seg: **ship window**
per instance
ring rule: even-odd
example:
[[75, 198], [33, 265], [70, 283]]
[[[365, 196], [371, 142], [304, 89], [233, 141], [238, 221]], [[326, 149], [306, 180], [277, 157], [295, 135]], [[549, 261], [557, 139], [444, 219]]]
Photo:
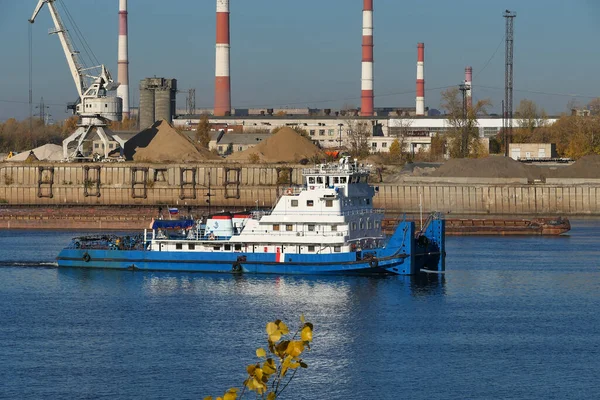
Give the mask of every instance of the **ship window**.
[[310, 207], [314, 206], [314, 201], [312, 200], [307, 200], [307, 206]]
[[315, 246], [313, 245], [309, 245], [308, 247], [308, 251], [310, 252], [314, 252], [315, 250]]
[[337, 231], [337, 225], [332, 225], [331, 227], [331, 231]]
[[213, 246], [213, 250], [215, 251], [219, 251], [220, 250], [220, 246]]
[[313, 224], [309, 225], [308, 226], [308, 231], [315, 231], [315, 225], [311, 225]]
[[97, 143], [96, 142], [94, 146], [97, 150], [99, 148], [99, 144]]
[[234, 246], [234, 250], [239, 251], [241, 250], [241, 244], [235, 244]]
[[293, 225], [288, 224], [287, 226], [286, 224], [286, 231], [293, 231]]
[[352, 225], [352, 230], [356, 230], [357, 229], [357, 225], [356, 222], [353, 222]]
[[176, 243], [176, 248], [177, 250], [181, 250], [182, 248], [182, 243]]
[[188, 249], [191, 250], [195, 250], [195, 244], [188, 244]]
[[345, 184], [347, 181], [347, 177], [340, 177], [340, 183], [341, 183]]
[[318, 178], [317, 176], [317, 183], [319, 184], [323, 184], [324, 180], [323, 182], [323, 177], [319, 176]]
[[333, 180], [334, 184], [339, 184], [339, 177], [334, 177]]
[[372, 224], [370, 220], [371, 219], [367, 219], [367, 229], [370, 229], [368, 230], [372, 229]]
[[380, 222], [379, 221], [375, 221], [375, 228], [379, 229], [380, 225]]
[[341, 252], [341, 246], [334, 246], [334, 252], [338, 253]]
[[309, 184], [314, 184], [315, 182], [315, 177], [309, 177], [308, 180]]
[[280, 225], [276, 224], [278, 225], [273, 225], [273, 231], [279, 231], [280, 229]]
[[370, 203], [370, 199], [366, 199], [366, 204], [369, 205]]
[[231, 245], [227, 244], [224, 245], [224, 250], [226, 251], [230, 251], [231, 249]]
[[364, 228], [364, 223], [362, 219], [361, 218], [359, 225], [361, 230], [365, 229]]
[[291, 200], [291, 206], [294, 207], [298, 207], [298, 200]]
[[325, 203], [326, 207], [333, 207], [333, 200], [326, 200]]

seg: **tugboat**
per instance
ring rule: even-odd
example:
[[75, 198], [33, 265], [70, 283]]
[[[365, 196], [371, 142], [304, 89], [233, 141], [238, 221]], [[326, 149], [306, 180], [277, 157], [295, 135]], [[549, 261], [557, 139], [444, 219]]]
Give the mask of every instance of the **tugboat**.
[[437, 214], [432, 214], [421, 230], [416, 230], [414, 222], [402, 220], [389, 237], [382, 230], [383, 210], [373, 208], [372, 201], [378, 189], [368, 184], [370, 166], [359, 165], [357, 161], [344, 156], [337, 163], [321, 164], [303, 170], [303, 185], [286, 187], [270, 211], [223, 212], [210, 215], [203, 219], [161, 220], [153, 221], [152, 226], [137, 236], [123, 236], [101, 235], [75, 238], [57, 257], [58, 267], [99, 268], [152, 271], [218, 272], [223, 273], [309, 274], [412, 275], [424, 270], [445, 271], [445, 221]]

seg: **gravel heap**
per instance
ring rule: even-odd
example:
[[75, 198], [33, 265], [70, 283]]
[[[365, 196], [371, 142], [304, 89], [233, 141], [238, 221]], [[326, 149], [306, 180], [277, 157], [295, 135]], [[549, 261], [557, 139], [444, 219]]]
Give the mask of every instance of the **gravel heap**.
[[600, 155], [589, 155], [581, 158], [571, 165], [563, 168], [557, 169], [552, 175], [553, 177], [560, 178], [580, 178], [600, 179]]
[[130, 161], [145, 162], [198, 162], [221, 159], [220, 157], [197, 145], [185, 135], [179, 132], [175, 129], [165, 120], [158, 121], [149, 128], [142, 131], [130, 139], [125, 144], [124, 153], [126, 160]]
[[543, 179], [545, 176], [544, 170], [536, 166], [526, 165], [507, 157], [492, 156], [491, 157], [476, 159], [451, 159], [446, 162], [435, 171], [429, 174], [429, 176], [438, 177], [470, 177], [493, 178], [527, 178], [528, 180]]
[[228, 156], [227, 160], [244, 162], [248, 162], [254, 157], [253, 154], [257, 155], [260, 161], [266, 163], [297, 162], [317, 156], [324, 157], [323, 152], [307, 138], [299, 134], [291, 128], [285, 127], [272, 136], [253, 147], [241, 152], [235, 152]]

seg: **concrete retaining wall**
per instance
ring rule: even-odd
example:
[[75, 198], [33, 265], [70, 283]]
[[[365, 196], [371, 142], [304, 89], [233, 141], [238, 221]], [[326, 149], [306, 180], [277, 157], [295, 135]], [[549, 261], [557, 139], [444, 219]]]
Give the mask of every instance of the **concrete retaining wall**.
[[[281, 190], [291, 184], [301, 184], [301, 165], [249, 165], [218, 163], [208, 164], [132, 164], [128, 163], [96, 164], [38, 163], [34, 164], [4, 163], [0, 165], [0, 203], [15, 205], [35, 205], [146, 206], [164, 205], [179, 206], [206, 206], [206, 195], [210, 189], [212, 205], [216, 207], [267, 207], [273, 204]], [[459, 214], [526, 215], [542, 214], [600, 215], [600, 179], [572, 180], [550, 180], [546, 183], [528, 183], [523, 180], [494, 178], [490, 180], [461, 178], [419, 178], [413, 177], [397, 183], [381, 183], [374, 204], [391, 213], [418, 213], [422, 204], [424, 212], [434, 210]]]

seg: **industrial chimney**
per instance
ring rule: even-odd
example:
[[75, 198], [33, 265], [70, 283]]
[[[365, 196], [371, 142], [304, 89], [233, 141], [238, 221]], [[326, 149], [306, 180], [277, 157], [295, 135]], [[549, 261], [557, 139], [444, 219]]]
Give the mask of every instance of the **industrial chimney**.
[[231, 114], [231, 102], [230, 95], [231, 91], [230, 84], [230, 34], [229, 21], [230, 17], [229, 6], [229, 0], [217, 0], [216, 35], [216, 57], [215, 80], [215, 93], [214, 116], [225, 116]]
[[363, 27], [362, 50], [362, 68], [361, 91], [361, 116], [373, 116], [374, 101], [373, 82], [373, 0], [364, 0], [363, 13]]
[[120, 85], [117, 89], [117, 96], [123, 99], [123, 118], [130, 118], [129, 94], [128, 47], [128, 21], [127, 0], [119, 0], [119, 26], [118, 49], [118, 81]]
[[467, 90], [466, 91], [466, 100], [467, 108], [471, 109], [472, 105], [472, 67], [468, 66], [465, 69], [465, 85]]
[[425, 116], [424, 94], [425, 90], [424, 71], [424, 43], [418, 43], [418, 52], [417, 69], [416, 92], [416, 116]]

